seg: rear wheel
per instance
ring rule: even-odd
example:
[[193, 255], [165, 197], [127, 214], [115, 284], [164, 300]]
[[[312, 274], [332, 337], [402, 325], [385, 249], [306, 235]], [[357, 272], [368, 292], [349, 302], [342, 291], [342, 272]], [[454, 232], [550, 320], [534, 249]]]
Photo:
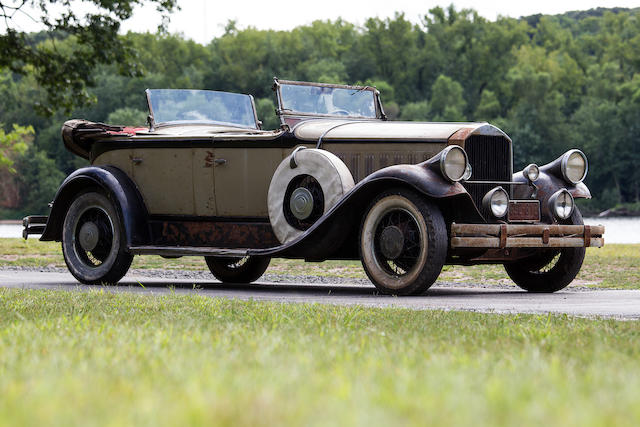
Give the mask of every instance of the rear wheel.
[[[563, 289], [571, 283], [580, 271], [586, 252], [586, 247], [575, 248], [551, 249], [541, 251], [530, 257], [509, 263], [504, 264], [505, 269], [510, 278], [520, 287], [530, 292], [543, 293], [551, 293]], [[583, 224], [583, 218], [576, 207], [573, 214], [567, 224]]]
[[439, 275], [446, 259], [447, 247], [447, 234], [444, 219], [438, 207], [412, 191], [404, 189], [397, 189], [384, 192], [373, 201], [362, 223], [360, 238], [360, 254], [363, 266], [368, 277], [381, 292], [388, 294], [406, 295], [423, 293], [433, 284]]
[[133, 256], [127, 252], [122, 225], [114, 205], [104, 194], [96, 192], [87, 192], [77, 197], [68, 209], [64, 222], [62, 236], [62, 248], [65, 261], [70, 272], [79, 281], [86, 284], [115, 284], [125, 275], [131, 264]]
[[223, 282], [232, 283], [250, 283], [255, 281], [262, 276], [268, 267], [271, 259], [267, 257], [254, 257], [250, 256], [242, 257], [216, 257], [210, 256], [205, 258], [206, 263], [214, 277]]

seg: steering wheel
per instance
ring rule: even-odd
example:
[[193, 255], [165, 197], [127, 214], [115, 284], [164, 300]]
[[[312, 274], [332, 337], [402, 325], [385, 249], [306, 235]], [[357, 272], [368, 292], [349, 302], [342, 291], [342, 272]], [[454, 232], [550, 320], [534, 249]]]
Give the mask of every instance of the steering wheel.
[[347, 111], [342, 109], [337, 109], [332, 111], [331, 110], [328, 114], [346, 115], [350, 115], [351, 114]]

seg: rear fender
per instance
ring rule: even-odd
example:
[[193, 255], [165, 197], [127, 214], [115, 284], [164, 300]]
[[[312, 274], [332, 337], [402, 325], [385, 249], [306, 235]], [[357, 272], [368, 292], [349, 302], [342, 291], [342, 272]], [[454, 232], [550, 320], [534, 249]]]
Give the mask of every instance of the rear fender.
[[55, 196], [45, 229], [40, 240], [45, 241], [61, 241], [62, 231], [65, 216], [69, 207], [78, 195], [90, 188], [99, 187], [114, 204], [118, 212], [125, 231], [125, 236], [128, 247], [146, 244], [151, 240], [147, 222], [148, 214], [142, 198], [134, 182], [121, 170], [112, 166], [96, 167], [92, 166], [77, 170], [67, 177], [59, 188]]

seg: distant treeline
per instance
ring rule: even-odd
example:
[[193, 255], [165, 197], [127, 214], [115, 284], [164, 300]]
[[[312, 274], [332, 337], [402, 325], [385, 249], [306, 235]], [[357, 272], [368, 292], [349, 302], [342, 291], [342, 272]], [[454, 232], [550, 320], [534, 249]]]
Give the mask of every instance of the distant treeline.
[[[266, 128], [276, 128], [274, 96], [271, 87], [273, 77], [298, 80], [375, 85], [381, 92], [384, 106], [390, 119], [442, 121], [489, 121], [507, 132], [513, 139], [515, 170], [531, 162], [545, 164], [573, 146], [582, 149], [591, 161], [587, 182], [595, 198], [586, 208], [603, 209], [622, 203], [640, 203], [640, 9], [597, 9], [552, 16], [537, 15], [519, 19], [501, 18], [492, 23], [471, 10], [450, 9], [432, 8], [417, 26], [400, 14], [388, 19], [371, 18], [361, 27], [342, 21], [320, 21], [288, 31], [239, 30], [233, 21], [226, 26], [225, 34], [205, 46], [175, 35], [131, 34], [124, 36], [139, 52], [138, 64], [145, 76], [135, 78], [120, 76], [115, 65], [96, 70], [93, 90], [94, 105], [74, 111], [72, 117], [120, 124], [144, 125], [146, 116], [144, 88], [199, 88], [249, 93], [256, 97], [259, 115]], [[5, 216], [44, 212], [62, 178], [85, 162], [65, 151], [60, 138], [60, 126], [68, 117], [60, 114], [48, 118], [37, 115], [32, 104], [44, 95], [30, 77], [21, 78], [0, 70], [0, 123], [8, 130], [14, 124], [33, 126], [35, 133], [29, 151], [16, 160], [17, 175], [12, 178], [20, 196], [1, 213]], [[58, 41], [59, 50], [74, 40], [64, 39]], [[10, 182], [5, 173], [0, 179]]]

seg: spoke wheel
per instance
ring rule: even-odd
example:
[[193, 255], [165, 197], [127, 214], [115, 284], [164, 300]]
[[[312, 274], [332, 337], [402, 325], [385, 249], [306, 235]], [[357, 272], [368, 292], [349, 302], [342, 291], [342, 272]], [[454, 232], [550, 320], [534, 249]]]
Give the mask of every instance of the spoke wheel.
[[62, 238], [62, 246], [64, 258], [69, 270], [80, 282], [90, 284], [115, 284], [125, 275], [129, 268], [133, 257], [126, 250], [126, 246], [123, 235], [123, 229], [115, 208], [108, 198], [98, 192], [88, 192], [78, 196], [70, 206], [65, 217]]
[[385, 192], [378, 196], [371, 205], [362, 223], [360, 238], [360, 254], [364, 269], [370, 279], [382, 293], [403, 295], [423, 293], [435, 282], [444, 264], [447, 250], [447, 237], [445, 224], [442, 215], [437, 207], [414, 192], [402, 189]]
[[[563, 289], [571, 283], [580, 271], [586, 252], [586, 247], [578, 248], [564, 248], [557, 250], [543, 250], [527, 258], [504, 264], [505, 269], [510, 278], [520, 287], [530, 292], [543, 293], [551, 293]], [[567, 224], [583, 224], [582, 216], [577, 208]]]
[[205, 257], [205, 260], [212, 274], [220, 281], [230, 283], [250, 283], [255, 281], [262, 276], [268, 267], [271, 258], [265, 257], [253, 257], [249, 256], [241, 257], [212, 257]]

